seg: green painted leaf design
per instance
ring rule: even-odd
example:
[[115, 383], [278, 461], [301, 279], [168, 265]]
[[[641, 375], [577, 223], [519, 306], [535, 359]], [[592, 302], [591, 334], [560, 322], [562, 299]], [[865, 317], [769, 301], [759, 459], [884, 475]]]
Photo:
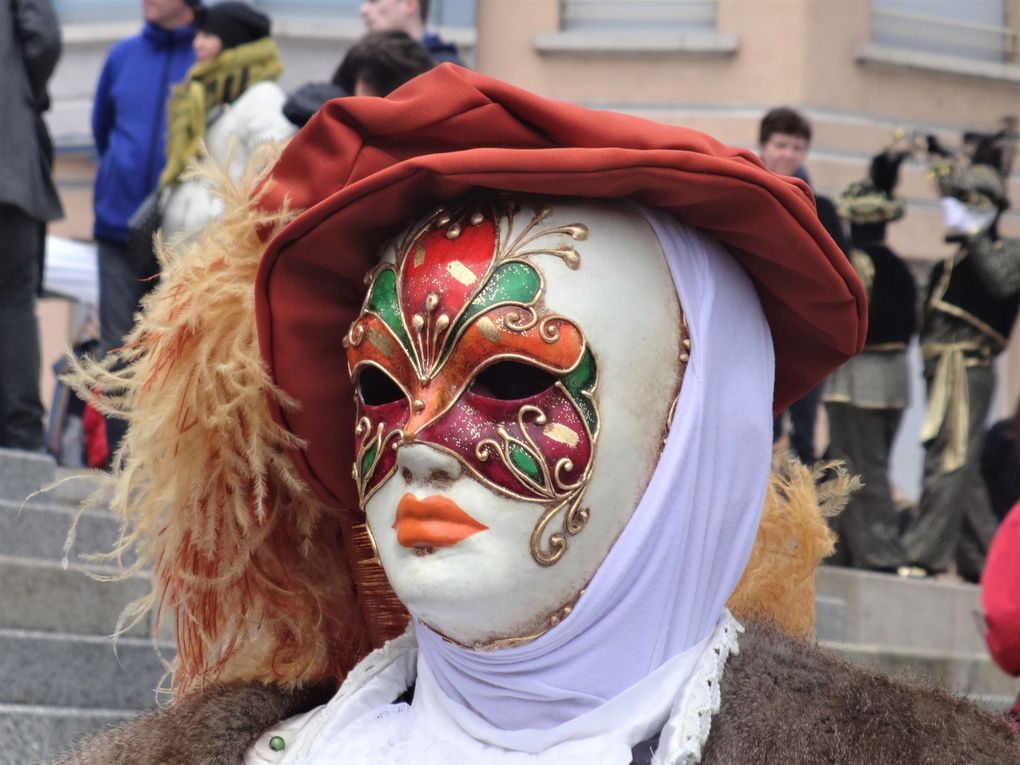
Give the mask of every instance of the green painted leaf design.
[[443, 354], [444, 359], [451, 349], [451, 340], [459, 335], [462, 328], [469, 325], [481, 313], [498, 304], [513, 303], [525, 305], [531, 303], [541, 291], [541, 279], [536, 270], [530, 265], [516, 260], [499, 265], [472, 301], [468, 305], [447, 336]]
[[399, 308], [396, 287], [397, 276], [394, 270], [390, 268], [386, 268], [375, 277], [367, 304], [367, 310], [377, 315], [382, 320], [404, 347], [410, 357], [414, 358], [410, 340], [405, 330]]
[[373, 443], [365, 452], [362, 457], [360, 462], [359, 475], [363, 486], [367, 484], [370, 471], [373, 467], [375, 461], [375, 457], [378, 451], [378, 443]]
[[519, 470], [540, 486], [544, 486], [545, 482], [541, 471], [537, 463], [530, 453], [518, 443], [511, 441], [508, 445], [508, 451], [511, 463]]
[[587, 346], [580, 361], [573, 371], [563, 377], [560, 381], [584, 419], [591, 433], [595, 435], [598, 431], [598, 414], [589, 395], [594, 391], [597, 379], [597, 367], [595, 358]]

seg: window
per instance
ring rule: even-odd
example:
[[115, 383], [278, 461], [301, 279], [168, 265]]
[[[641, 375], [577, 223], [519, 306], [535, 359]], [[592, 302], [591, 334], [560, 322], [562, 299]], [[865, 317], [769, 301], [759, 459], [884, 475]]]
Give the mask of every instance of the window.
[[871, 42], [875, 44], [984, 61], [1001, 62], [1013, 60], [1016, 48], [1016, 33], [1007, 27], [1007, 0], [871, 0]]
[[561, 17], [563, 30], [617, 30], [621, 29], [666, 31], [689, 30], [716, 30], [716, 0], [561, 0]]
[[[355, 22], [359, 20], [359, 8], [361, 0], [253, 0], [252, 4], [264, 11], [274, 18], [313, 18]], [[55, 7], [63, 23], [96, 23], [118, 21], [141, 21], [141, 0], [55, 0]], [[432, 0], [430, 11], [430, 25], [452, 27], [473, 27], [475, 23], [474, 0]]]

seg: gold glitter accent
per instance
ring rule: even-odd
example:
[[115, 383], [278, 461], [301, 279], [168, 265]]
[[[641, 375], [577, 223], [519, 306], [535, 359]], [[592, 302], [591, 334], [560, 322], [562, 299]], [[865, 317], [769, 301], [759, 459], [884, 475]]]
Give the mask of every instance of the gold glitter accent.
[[500, 339], [500, 333], [493, 321], [489, 317], [484, 317], [479, 319], [476, 325], [479, 330], [484, 337], [491, 342], [498, 343]]
[[425, 258], [426, 252], [424, 246], [419, 243], [415, 250], [413, 261], [414, 268], [420, 267], [423, 263]]
[[394, 350], [394, 345], [388, 336], [381, 331], [375, 328], [370, 328], [367, 333], [368, 342], [378, 348], [381, 353], [388, 358], [392, 356]]
[[559, 443], [575, 448], [579, 440], [578, 434], [567, 426], [559, 423], [550, 423], [543, 428], [543, 434], [550, 439]]
[[460, 261], [451, 261], [446, 268], [447, 271], [452, 277], [465, 286], [470, 286], [476, 282], [478, 276]]

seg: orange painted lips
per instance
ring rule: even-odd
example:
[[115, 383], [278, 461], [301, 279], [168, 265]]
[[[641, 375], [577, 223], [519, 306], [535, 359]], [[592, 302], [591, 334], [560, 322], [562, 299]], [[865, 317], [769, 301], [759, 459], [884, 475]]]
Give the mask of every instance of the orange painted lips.
[[402, 546], [410, 548], [428, 548], [449, 547], [478, 532], [489, 528], [473, 518], [450, 499], [438, 496], [432, 496], [420, 500], [408, 492], [399, 501], [393, 526], [397, 533], [397, 541]]

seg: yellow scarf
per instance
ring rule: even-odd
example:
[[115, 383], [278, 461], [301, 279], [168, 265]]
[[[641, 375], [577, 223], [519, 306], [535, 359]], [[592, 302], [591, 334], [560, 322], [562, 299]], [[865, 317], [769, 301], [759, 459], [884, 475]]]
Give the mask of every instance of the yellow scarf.
[[269, 37], [264, 38], [224, 51], [212, 60], [198, 62], [191, 67], [184, 80], [174, 87], [169, 101], [166, 163], [159, 178], [159, 189], [164, 188], [175, 181], [198, 153], [200, 144], [205, 139], [208, 112], [217, 105], [233, 103], [249, 86], [261, 81], [278, 79], [283, 69], [276, 44]]

